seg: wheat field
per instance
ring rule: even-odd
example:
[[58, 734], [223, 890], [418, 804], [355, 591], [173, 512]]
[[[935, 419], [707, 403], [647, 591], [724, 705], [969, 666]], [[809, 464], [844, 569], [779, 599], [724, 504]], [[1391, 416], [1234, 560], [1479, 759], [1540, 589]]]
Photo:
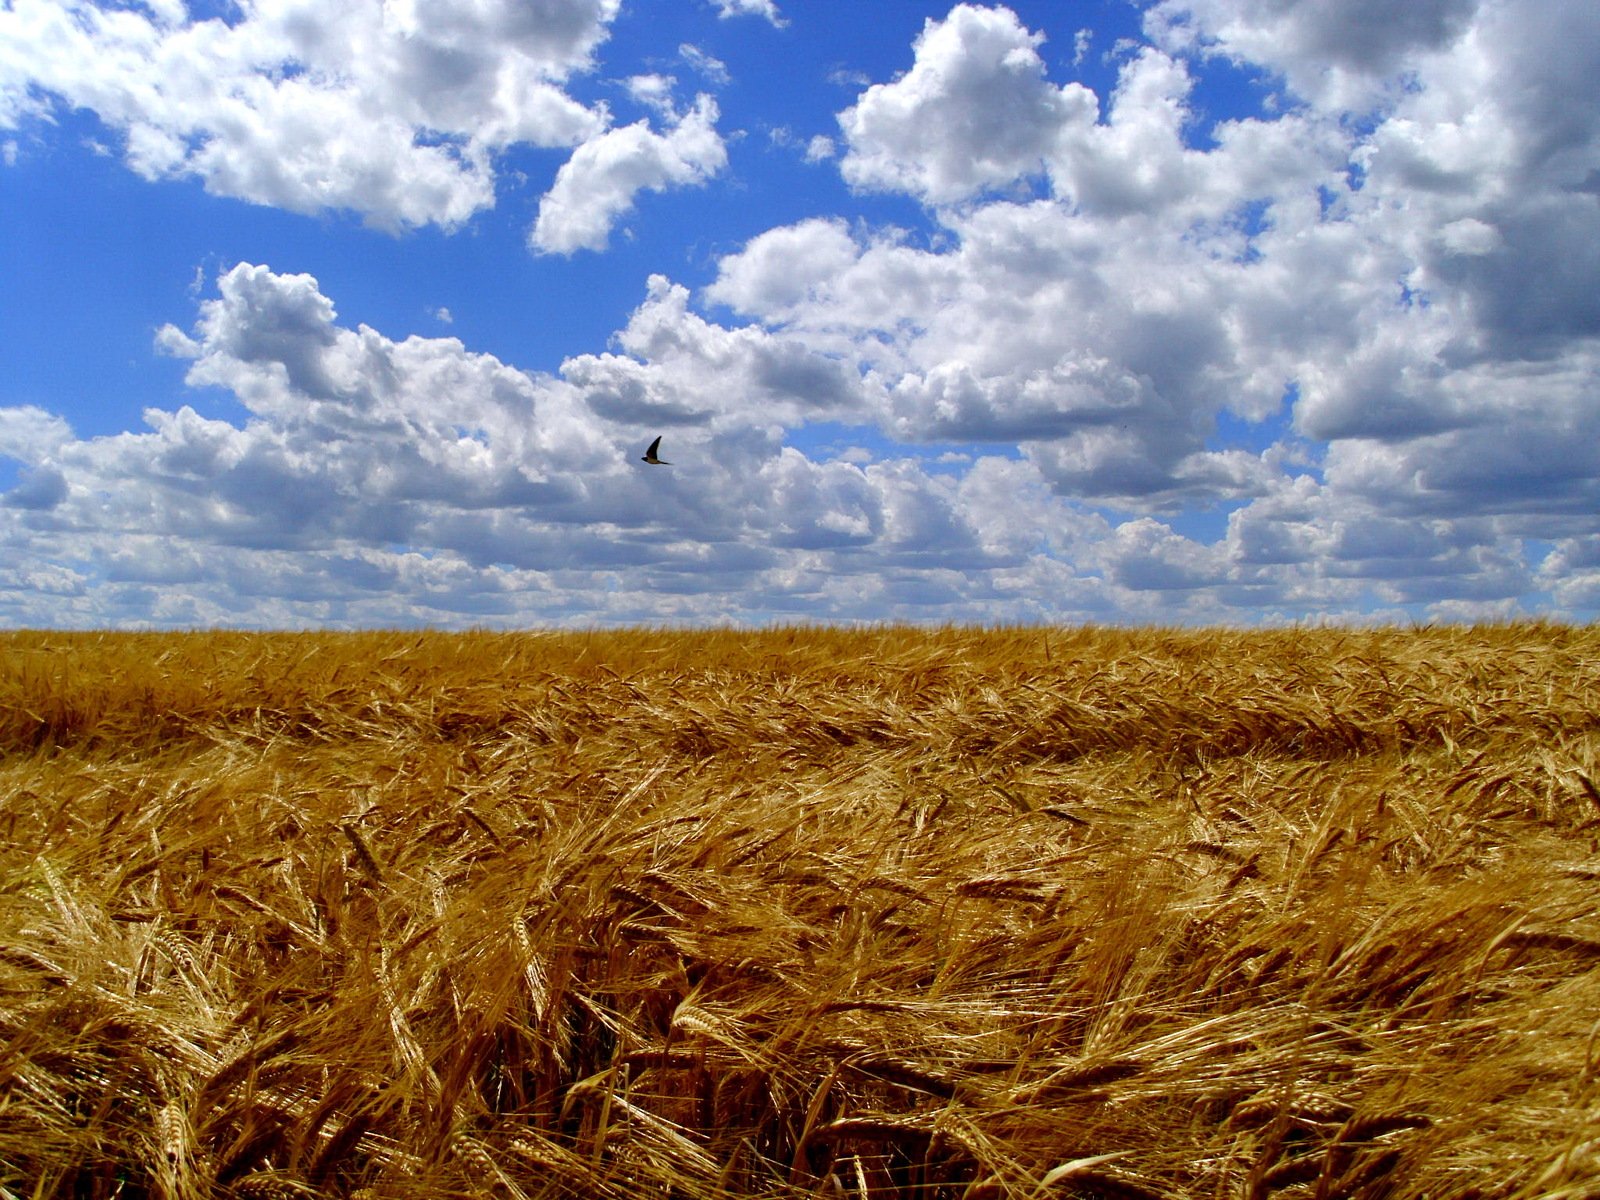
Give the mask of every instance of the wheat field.
[[1234, 631], [909, 628], [551, 634], [0, 634], [0, 1197], [469, 1197], [1254, 1198], [1600, 1197], [1600, 628], [1515, 624], [1467, 629]]

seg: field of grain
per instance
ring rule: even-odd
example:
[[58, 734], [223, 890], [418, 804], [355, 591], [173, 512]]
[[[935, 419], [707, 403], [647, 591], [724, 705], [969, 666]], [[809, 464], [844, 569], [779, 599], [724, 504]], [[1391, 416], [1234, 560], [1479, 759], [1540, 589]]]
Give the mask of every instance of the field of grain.
[[1468, 629], [1288, 632], [902, 629], [568, 634], [0, 634], [0, 1197], [205, 1197], [1183, 1197], [1600, 1197], [1600, 629], [1536, 624]]

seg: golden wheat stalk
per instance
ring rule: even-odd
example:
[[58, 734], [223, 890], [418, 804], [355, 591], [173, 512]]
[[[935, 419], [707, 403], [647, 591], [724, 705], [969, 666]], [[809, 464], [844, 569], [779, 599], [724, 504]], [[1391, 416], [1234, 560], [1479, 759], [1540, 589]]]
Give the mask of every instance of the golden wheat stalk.
[[1509, 624], [1468, 630], [798, 629], [576, 634], [0, 635], [0, 1190], [19, 1195], [315, 1196], [800, 1197], [1292, 1196], [1406, 1200], [1473, 1193], [1568, 1200], [1600, 1189], [1592, 1116], [1600, 929], [1592, 920], [1600, 629]]

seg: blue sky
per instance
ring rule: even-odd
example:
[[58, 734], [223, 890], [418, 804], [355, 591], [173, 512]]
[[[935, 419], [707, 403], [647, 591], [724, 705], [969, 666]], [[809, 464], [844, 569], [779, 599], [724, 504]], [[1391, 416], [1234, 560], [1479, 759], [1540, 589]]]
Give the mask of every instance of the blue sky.
[[[1600, 11], [1585, 0], [1331, 0], [842, 5], [756, 0], [207, 4], [6, 0], [0, 27], [0, 626], [522, 626], [811, 620], [1220, 622], [1477, 620], [1536, 614], [1592, 621], [1600, 603]], [[670, 469], [637, 462], [657, 433]]]

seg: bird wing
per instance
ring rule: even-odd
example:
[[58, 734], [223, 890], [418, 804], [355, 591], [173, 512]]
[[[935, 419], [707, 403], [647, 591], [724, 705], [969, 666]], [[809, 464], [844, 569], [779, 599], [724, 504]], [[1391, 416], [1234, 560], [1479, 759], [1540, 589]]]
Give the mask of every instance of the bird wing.
[[657, 457], [659, 447], [662, 438], [658, 435], [652, 442], [646, 452], [646, 457], [651, 458]]

